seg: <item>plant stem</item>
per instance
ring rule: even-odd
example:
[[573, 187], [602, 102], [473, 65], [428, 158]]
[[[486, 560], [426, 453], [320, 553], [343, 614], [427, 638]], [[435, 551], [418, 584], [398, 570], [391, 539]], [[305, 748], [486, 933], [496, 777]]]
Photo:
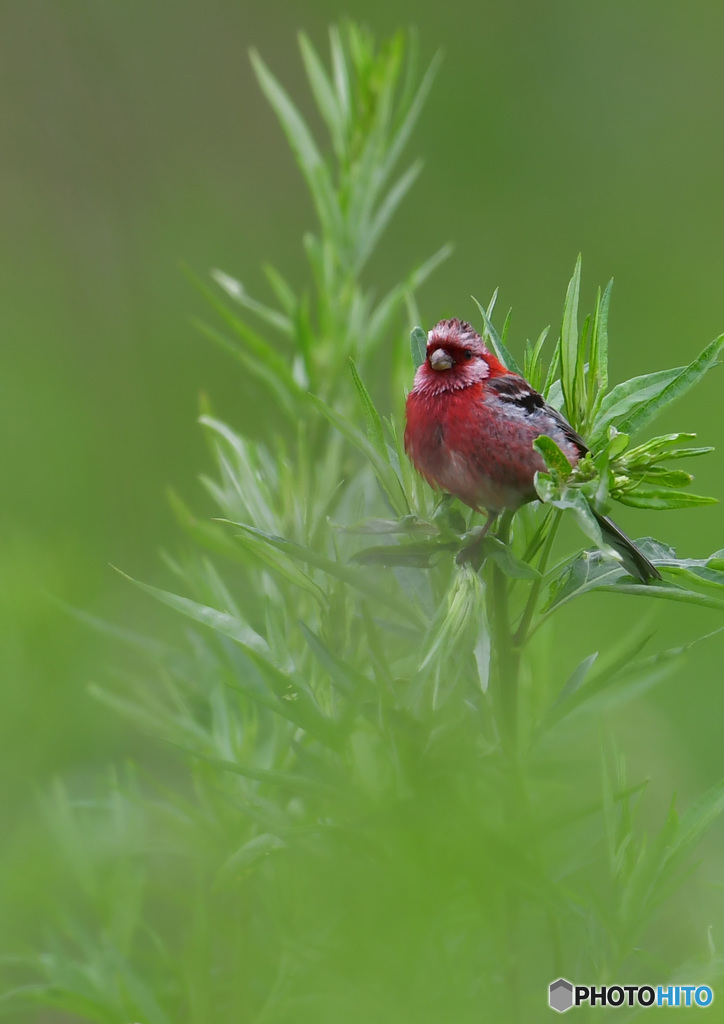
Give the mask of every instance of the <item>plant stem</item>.
[[[514, 647], [510, 617], [510, 581], [495, 563], [492, 568], [491, 581], [492, 606], [491, 611], [491, 639], [495, 655], [498, 719], [503, 759], [503, 813], [506, 830], [511, 838], [517, 833], [521, 816], [527, 804], [524, 782], [520, 773], [518, 715], [520, 651]], [[503, 900], [505, 929], [502, 956], [503, 973], [510, 1021], [519, 1020], [517, 1000], [520, 953], [520, 895], [513, 880], [507, 880]], [[513, 513], [507, 511], [502, 517], [497, 535], [503, 543], [508, 544]]]
[[541, 556], [538, 567], [541, 576], [535, 580], [517, 630], [512, 639], [514, 647], [519, 651], [525, 643], [533, 616], [535, 612], [543, 582], [545, 571], [562, 515], [561, 511], [557, 511], [552, 521]]
[[[503, 749], [514, 762], [517, 750], [518, 716], [518, 677], [519, 657], [513, 645], [513, 638], [511, 634], [508, 579], [498, 566], [494, 565], [492, 570], [493, 624], [493, 640], [497, 666], [497, 682], [500, 712], [500, 727]], [[513, 513], [507, 511], [501, 519], [497, 538], [507, 545]]]
[[554, 510], [550, 507], [546, 512], [541, 522], [523, 555], [523, 561], [530, 563], [537, 553], [543, 543], [544, 543], [551, 517]]

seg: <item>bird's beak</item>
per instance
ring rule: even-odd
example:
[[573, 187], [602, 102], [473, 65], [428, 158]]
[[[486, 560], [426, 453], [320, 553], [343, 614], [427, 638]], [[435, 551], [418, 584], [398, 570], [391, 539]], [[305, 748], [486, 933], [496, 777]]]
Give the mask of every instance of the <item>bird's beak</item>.
[[444, 350], [440, 348], [433, 351], [429, 358], [431, 367], [437, 371], [451, 369], [453, 361], [450, 355]]

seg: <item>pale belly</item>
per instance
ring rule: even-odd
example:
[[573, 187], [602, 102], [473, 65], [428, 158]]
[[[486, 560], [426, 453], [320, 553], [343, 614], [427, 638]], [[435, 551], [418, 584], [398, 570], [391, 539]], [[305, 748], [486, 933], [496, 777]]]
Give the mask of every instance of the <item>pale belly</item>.
[[545, 468], [541, 459], [539, 465], [524, 465], [524, 476], [502, 471], [497, 466], [491, 465], [492, 473], [486, 471], [483, 459], [477, 458], [472, 460], [467, 453], [450, 448], [442, 444], [424, 445], [418, 456], [414, 448], [410, 453], [418, 470], [432, 486], [454, 495], [470, 506], [480, 511], [500, 512], [504, 509], [516, 509], [536, 497], [533, 481], [536, 470]]

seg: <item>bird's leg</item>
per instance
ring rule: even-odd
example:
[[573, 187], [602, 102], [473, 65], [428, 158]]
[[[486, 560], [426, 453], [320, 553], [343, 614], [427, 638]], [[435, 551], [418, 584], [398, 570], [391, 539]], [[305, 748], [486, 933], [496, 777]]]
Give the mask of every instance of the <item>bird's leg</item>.
[[488, 512], [487, 518], [485, 523], [478, 533], [466, 544], [461, 548], [456, 557], [456, 562], [459, 564], [471, 563], [477, 571], [482, 563], [482, 544], [488, 532], [494, 523], [498, 516], [498, 512]]

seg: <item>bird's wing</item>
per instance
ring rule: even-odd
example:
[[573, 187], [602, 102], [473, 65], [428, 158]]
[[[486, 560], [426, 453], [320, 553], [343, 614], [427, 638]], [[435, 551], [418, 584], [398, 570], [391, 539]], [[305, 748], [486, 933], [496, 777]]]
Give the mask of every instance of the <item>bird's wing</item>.
[[545, 433], [545, 420], [552, 421], [559, 429], [568, 441], [577, 448], [581, 457], [589, 451], [586, 443], [561, 414], [545, 402], [544, 398], [521, 377], [514, 374], [505, 374], [486, 381], [488, 389], [494, 392], [500, 400], [526, 412], [529, 416], [539, 421], [541, 428], [541, 433]]
[[[584, 441], [557, 410], [546, 404], [542, 396], [531, 387], [522, 377], [512, 374], [505, 374], [488, 380], [488, 387], [500, 401], [511, 404], [537, 421], [536, 426], [543, 433], [553, 433], [550, 428], [553, 424], [570, 443], [578, 449], [580, 456], [586, 455], [588, 449]], [[624, 566], [629, 573], [644, 584], [661, 579], [660, 572], [627, 535], [607, 516], [602, 515], [594, 507], [593, 512], [606, 540], [620, 556]]]

